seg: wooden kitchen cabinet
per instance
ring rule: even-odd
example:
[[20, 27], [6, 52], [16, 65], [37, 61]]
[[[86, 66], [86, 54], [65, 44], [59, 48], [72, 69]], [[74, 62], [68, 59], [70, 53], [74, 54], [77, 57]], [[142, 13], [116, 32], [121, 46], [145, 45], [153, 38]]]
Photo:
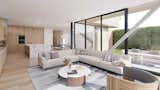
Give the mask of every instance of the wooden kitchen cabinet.
[[4, 26], [0, 24], [0, 41], [5, 40], [5, 27]]

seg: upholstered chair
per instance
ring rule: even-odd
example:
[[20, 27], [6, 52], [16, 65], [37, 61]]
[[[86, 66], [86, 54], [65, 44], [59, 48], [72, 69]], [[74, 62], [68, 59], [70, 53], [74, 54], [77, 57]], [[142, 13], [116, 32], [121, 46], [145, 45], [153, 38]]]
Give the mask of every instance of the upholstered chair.
[[159, 83], [156, 77], [150, 73], [136, 68], [130, 67], [124, 67], [124, 75], [122, 76], [107, 75], [107, 90], [158, 90]]

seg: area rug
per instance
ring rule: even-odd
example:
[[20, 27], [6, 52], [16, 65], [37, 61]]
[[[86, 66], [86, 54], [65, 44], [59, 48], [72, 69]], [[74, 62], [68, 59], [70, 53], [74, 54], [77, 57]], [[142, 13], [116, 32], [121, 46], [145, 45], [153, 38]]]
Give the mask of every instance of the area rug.
[[66, 81], [64, 79], [58, 78], [58, 73], [57, 75], [58, 70], [62, 67], [58, 67], [45, 70], [41, 69], [39, 66], [33, 67], [28, 69], [28, 72], [31, 79], [36, 90], [106, 90], [106, 78], [107, 72], [102, 70], [95, 67], [90, 66], [85, 64], [79, 63], [78, 64], [86, 66], [91, 69], [91, 73], [92, 72], [89, 76], [86, 77], [86, 84], [82, 86], [78, 87], [70, 87], [66, 85]]

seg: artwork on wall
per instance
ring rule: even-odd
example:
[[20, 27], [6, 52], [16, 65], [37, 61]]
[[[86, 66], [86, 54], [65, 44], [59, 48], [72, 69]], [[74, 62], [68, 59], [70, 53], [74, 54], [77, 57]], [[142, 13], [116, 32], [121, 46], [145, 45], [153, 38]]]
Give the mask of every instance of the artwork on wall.
[[60, 37], [64, 34], [63, 33], [62, 31], [53, 31], [53, 46], [56, 47], [61, 47], [62, 38]]
[[53, 31], [53, 47], [55, 47], [68, 48], [69, 46], [69, 38], [70, 38], [68, 33], [64, 31]]

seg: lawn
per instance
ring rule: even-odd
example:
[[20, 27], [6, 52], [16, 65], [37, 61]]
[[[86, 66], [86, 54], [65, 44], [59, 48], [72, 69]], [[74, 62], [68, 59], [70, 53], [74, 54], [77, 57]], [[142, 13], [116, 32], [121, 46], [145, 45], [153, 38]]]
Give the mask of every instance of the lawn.
[[121, 55], [121, 50], [123, 49], [115, 49], [114, 51], [113, 49], [113, 54], [120, 55]]

